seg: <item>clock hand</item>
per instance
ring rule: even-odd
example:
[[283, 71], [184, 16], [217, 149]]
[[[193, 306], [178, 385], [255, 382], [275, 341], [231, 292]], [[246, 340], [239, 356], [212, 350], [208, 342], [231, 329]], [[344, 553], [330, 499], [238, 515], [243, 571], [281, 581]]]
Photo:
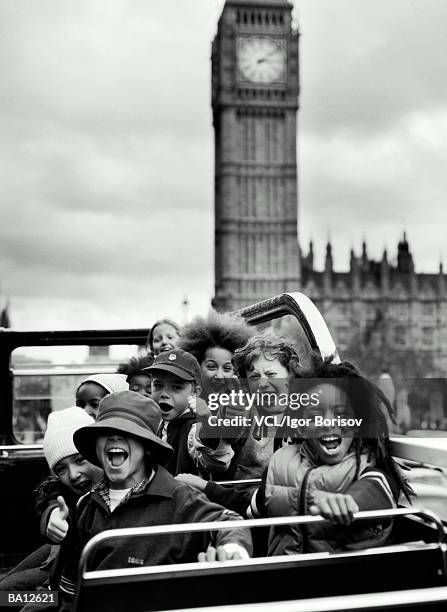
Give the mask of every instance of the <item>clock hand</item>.
[[277, 51], [278, 50], [274, 49], [262, 57], [257, 60], [258, 65], [259, 64], [262, 63], [267, 62], [269, 57], [276, 53]]

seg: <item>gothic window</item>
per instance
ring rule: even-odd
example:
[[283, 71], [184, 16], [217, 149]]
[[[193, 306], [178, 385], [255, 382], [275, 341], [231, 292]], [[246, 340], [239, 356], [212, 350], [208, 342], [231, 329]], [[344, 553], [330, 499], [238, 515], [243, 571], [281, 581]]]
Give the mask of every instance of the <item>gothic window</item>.
[[422, 305], [422, 314], [425, 316], [433, 316], [434, 312], [434, 304], [430, 302], [424, 302]]
[[402, 348], [406, 346], [406, 330], [405, 326], [397, 325], [394, 329], [394, 335], [393, 333], [395, 346], [399, 348]]
[[248, 158], [251, 162], [256, 160], [256, 117], [249, 117], [249, 136], [248, 140], [249, 144], [249, 153]]
[[348, 343], [349, 337], [349, 329], [346, 325], [342, 324], [337, 324], [334, 328], [334, 334], [337, 344], [341, 349], [346, 347]]
[[425, 348], [429, 348], [433, 346], [434, 338], [434, 331], [433, 327], [429, 326], [426, 326], [422, 328], [422, 346]]
[[394, 307], [394, 313], [396, 317], [396, 318], [401, 319], [408, 317], [409, 312], [408, 309], [408, 304], [406, 303], [396, 303]]
[[242, 262], [242, 268], [243, 272], [247, 274], [249, 271], [249, 261], [250, 263], [249, 256], [248, 236], [249, 235], [245, 234], [242, 239], [243, 241], [243, 252], [244, 254]]
[[248, 180], [248, 199], [247, 197], [248, 204], [248, 217], [252, 217], [256, 216], [255, 206], [256, 198], [255, 184], [252, 180]]
[[244, 217], [248, 217], [249, 215], [249, 208], [248, 197], [249, 199], [248, 190], [248, 186], [247, 179], [244, 177], [242, 180], [241, 190], [242, 208], [242, 216]]
[[242, 142], [241, 143], [242, 146], [240, 148], [243, 161], [248, 159], [248, 117], [243, 117], [243, 116], [239, 118], [239, 123], [241, 128], [239, 133]]

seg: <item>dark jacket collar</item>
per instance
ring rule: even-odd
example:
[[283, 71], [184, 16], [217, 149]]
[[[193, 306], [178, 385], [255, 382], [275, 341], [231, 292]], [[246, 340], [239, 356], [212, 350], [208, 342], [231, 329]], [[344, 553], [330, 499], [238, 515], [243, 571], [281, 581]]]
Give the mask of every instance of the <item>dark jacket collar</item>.
[[182, 426], [185, 422], [186, 421], [197, 421], [197, 416], [189, 411], [184, 413], [180, 416], [169, 422], [168, 423], [168, 429], [174, 429], [174, 428]]
[[175, 479], [163, 466], [157, 465], [155, 468], [155, 475], [154, 477], [146, 488], [143, 494], [154, 496], [172, 498], [174, 494], [175, 484]]
[[[140, 497], [145, 495], [147, 496], [171, 498], [173, 497], [175, 486], [175, 481], [173, 477], [164, 467], [158, 465], [154, 467], [155, 475], [152, 477], [147, 478], [132, 489], [128, 498]], [[109, 483], [105, 477], [98, 484], [93, 487], [90, 493], [85, 496], [91, 495], [94, 500], [102, 506], [107, 508], [109, 507], [108, 496]]]

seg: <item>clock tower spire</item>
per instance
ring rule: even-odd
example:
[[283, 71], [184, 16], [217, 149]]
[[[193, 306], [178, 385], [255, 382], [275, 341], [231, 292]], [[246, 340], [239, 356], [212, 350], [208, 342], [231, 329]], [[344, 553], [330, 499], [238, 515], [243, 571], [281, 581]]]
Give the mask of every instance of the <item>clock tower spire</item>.
[[212, 46], [212, 103], [215, 140], [215, 289], [214, 306], [220, 310], [233, 310], [273, 295], [298, 289], [299, 284], [299, 256], [297, 232], [297, 183], [296, 138], [299, 84], [298, 33], [292, 26], [292, 5], [286, 0], [227, 0], [219, 20], [217, 33]]

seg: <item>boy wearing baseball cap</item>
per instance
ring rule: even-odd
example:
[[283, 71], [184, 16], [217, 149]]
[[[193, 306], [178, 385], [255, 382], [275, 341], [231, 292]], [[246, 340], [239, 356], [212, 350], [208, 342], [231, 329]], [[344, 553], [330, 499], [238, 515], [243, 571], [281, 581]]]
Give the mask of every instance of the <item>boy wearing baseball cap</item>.
[[[75, 525], [62, 545], [68, 559], [61, 578], [60, 587], [65, 609], [69, 609], [70, 601], [73, 596], [80, 554], [87, 541], [97, 534], [107, 529], [220, 520], [233, 520], [241, 517], [209, 501], [195, 490], [177, 481], [159, 464], [168, 461], [173, 452], [171, 446], [157, 436], [160, 411], [154, 401], [131, 390], [109, 394], [101, 401], [96, 422], [80, 429], [74, 433], [74, 443], [82, 456], [104, 469], [104, 479], [79, 501]], [[211, 542], [219, 547], [223, 558], [246, 558], [251, 550], [251, 537], [248, 529], [234, 529], [216, 533], [212, 539], [208, 532], [146, 538], [124, 539], [114, 546], [106, 546], [95, 555], [91, 569], [106, 569], [148, 565], [155, 565], [196, 561], [199, 553], [203, 552]]]
[[192, 400], [201, 394], [201, 380], [200, 367], [195, 357], [189, 353], [180, 349], [173, 349], [159, 354], [152, 365], [146, 370], [152, 375], [152, 398], [159, 406], [162, 420], [158, 429], [157, 435], [173, 447], [173, 454], [165, 465], [166, 469], [174, 476], [183, 472], [198, 474], [197, 467], [188, 450], [188, 439], [191, 429], [196, 421], [196, 415], [192, 408]]

